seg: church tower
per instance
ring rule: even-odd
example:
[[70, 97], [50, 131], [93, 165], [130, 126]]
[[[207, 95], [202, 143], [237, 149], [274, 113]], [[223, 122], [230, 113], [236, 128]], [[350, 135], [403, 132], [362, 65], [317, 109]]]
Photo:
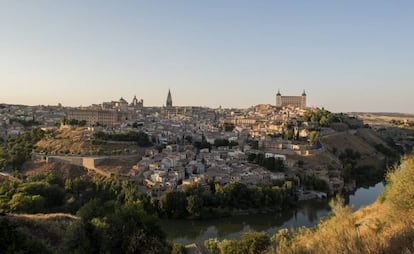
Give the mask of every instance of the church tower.
[[276, 96], [276, 107], [282, 107], [282, 97], [279, 89], [278, 92]]
[[306, 108], [306, 94], [304, 89], [303, 92], [301, 96], [301, 108]]
[[166, 106], [167, 108], [171, 108], [173, 104], [172, 103], [172, 98], [171, 94], [170, 89], [169, 89], [167, 97]]

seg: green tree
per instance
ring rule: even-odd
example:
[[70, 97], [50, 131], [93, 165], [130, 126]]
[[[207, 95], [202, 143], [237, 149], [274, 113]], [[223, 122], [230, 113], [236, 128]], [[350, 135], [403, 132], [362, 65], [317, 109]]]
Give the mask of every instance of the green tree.
[[169, 246], [166, 241], [165, 235], [159, 226], [157, 218], [146, 214], [142, 207], [136, 204], [129, 204], [125, 206], [117, 208], [113, 214], [108, 217], [108, 222], [109, 226], [105, 236], [111, 241], [107, 241], [109, 253], [140, 253], [144, 254], [149, 253], [169, 253]]
[[229, 140], [227, 139], [215, 139], [214, 144], [215, 147], [229, 146]]
[[235, 240], [222, 240], [218, 245], [219, 249], [221, 254], [244, 254], [242, 249], [239, 243], [239, 241]]
[[23, 193], [16, 193], [9, 202], [9, 206], [11, 210], [17, 212], [21, 212], [34, 213], [43, 212], [45, 207], [45, 200], [42, 196], [38, 195], [30, 195]]
[[172, 247], [171, 254], [186, 254], [186, 251], [184, 246], [180, 244], [174, 243], [173, 243]]
[[309, 144], [312, 146], [317, 144], [319, 140], [320, 134], [318, 131], [312, 131], [311, 133], [310, 131], [309, 138]]
[[201, 209], [203, 208], [203, 198], [199, 195], [192, 195], [188, 197], [187, 198], [187, 210], [189, 214], [196, 217], [200, 217], [201, 213]]
[[104, 241], [103, 237], [103, 230], [95, 225], [89, 221], [85, 220], [80, 220], [71, 223], [66, 230], [64, 241], [64, 252], [67, 253], [81, 254], [86, 253], [103, 253], [104, 246], [102, 246]]
[[204, 241], [204, 245], [207, 250], [208, 250], [210, 254], [220, 254], [219, 243], [220, 243], [217, 238], [211, 238], [209, 239]]
[[87, 215], [86, 217], [81, 217], [81, 220], [73, 222], [68, 228], [65, 239], [65, 249], [67, 253], [143, 253], [169, 253], [170, 247], [167, 242], [164, 234], [159, 227], [157, 218], [147, 214], [139, 204], [132, 203], [120, 206], [116, 205], [104, 209], [104, 214], [94, 214], [90, 209], [97, 205], [90, 203], [86, 213], [81, 213], [82, 216]]
[[233, 131], [235, 127], [235, 125], [231, 123], [224, 123], [222, 126], [224, 131], [229, 132]]
[[164, 192], [160, 200], [160, 207], [162, 210], [168, 217], [173, 218], [180, 218], [185, 217], [185, 216], [187, 212], [187, 202], [186, 195], [184, 192], [178, 191], [167, 191], [165, 192]]
[[411, 214], [414, 210], [414, 187], [412, 183], [414, 182], [414, 154], [412, 156], [404, 160], [401, 167], [396, 167], [388, 173], [386, 179], [388, 184], [387, 185], [385, 193], [387, 202], [389, 202], [399, 216], [400, 218], [404, 218], [409, 225], [410, 223], [407, 219], [406, 214]]
[[243, 252], [243, 253], [250, 254], [259, 254], [266, 250], [270, 245], [270, 238], [263, 232], [254, 232], [252, 233], [244, 233], [241, 240], [240, 245], [242, 246]]
[[43, 253], [45, 254], [52, 253], [44, 244], [38, 241], [33, 239], [22, 231], [13, 223], [9, 219], [5, 217], [0, 217], [0, 252], [6, 254], [23, 253], [32, 254]]

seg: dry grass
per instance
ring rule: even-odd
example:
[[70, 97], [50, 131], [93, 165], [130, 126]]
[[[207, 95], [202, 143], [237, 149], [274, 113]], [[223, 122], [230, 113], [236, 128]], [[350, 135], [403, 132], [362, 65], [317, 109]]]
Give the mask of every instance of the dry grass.
[[75, 129], [69, 128], [60, 128], [54, 132], [54, 137], [42, 140], [37, 143], [37, 146], [41, 148], [48, 149], [50, 153], [57, 153], [60, 151], [64, 151], [68, 150], [74, 154], [81, 153], [85, 153], [94, 150], [94, 147], [88, 139], [88, 135], [90, 135], [89, 131], [85, 128], [79, 128]]
[[356, 134], [354, 135], [348, 132], [341, 132], [330, 136], [322, 137], [322, 141], [324, 145], [326, 145], [329, 150], [337, 149], [338, 154], [342, 152], [346, 149], [349, 148], [355, 151], [357, 151], [362, 155], [372, 155], [376, 153], [375, 148], [370, 144], [370, 140], [367, 142], [368, 136], [366, 139], [362, 139], [359, 135]]
[[47, 163], [43, 161], [28, 161], [23, 165], [23, 169], [21, 172], [22, 175], [26, 177], [31, 177], [44, 174], [55, 171], [58, 175], [62, 177], [62, 179], [73, 179], [87, 174], [87, 171], [83, 169], [83, 167], [73, 165], [65, 163], [59, 163], [55, 162], [51, 163]]
[[68, 220], [70, 221], [79, 219], [79, 217], [71, 214], [62, 213], [58, 213], [44, 214], [41, 213], [37, 214], [8, 214], [8, 217], [11, 219], [20, 219], [39, 220], [45, 220], [62, 221]]
[[97, 168], [106, 171], [116, 174], [118, 173], [122, 175], [124, 174], [128, 174], [132, 167], [133, 166], [141, 159], [141, 156], [133, 156], [125, 158], [120, 157], [116, 158], [106, 159], [100, 162], [97, 166]]
[[124, 151], [126, 150], [130, 152], [135, 151], [139, 151], [140, 149], [138, 146], [130, 143], [121, 142], [119, 143], [113, 142], [109, 143], [105, 142], [101, 142], [98, 144], [94, 144], [91, 142], [92, 132], [87, 129], [88, 128], [61, 128], [55, 131], [52, 137], [46, 138], [40, 141], [36, 145], [41, 149], [47, 151], [52, 154], [61, 154], [66, 153], [68, 150], [70, 154], [76, 155], [95, 154], [99, 152], [103, 154], [111, 155], [115, 150]]
[[333, 214], [330, 218], [322, 220], [317, 227], [312, 229], [304, 228], [294, 232], [279, 234], [279, 238], [275, 237], [277, 244], [269, 253], [345, 253], [351, 254], [356, 253], [380, 254], [393, 253], [414, 253], [414, 203], [413, 199], [414, 191], [414, 156], [413, 158], [404, 160], [404, 165], [402, 170], [398, 169], [388, 175], [389, 183], [384, 194], [373, 204], [354, 213], [349, 207], [343, 207], [340, 201], [333, 205]]
[[337, 133], [333, 135], [323, 137], [322, 142], [326, 147], [330, 151], [336, 150], [336, 155], [338, 156], [347, 149], [350, 149], [361, 154], [361, 158], [357, 162], [357, 166], [371, 165], [378, 168], [383, 167], [383, 163], [385, 159], [385, 157], [382, 153], [378, 152], [374, 145], [380, 144], [389, 149], [391, 149], [373, 130], [367, 129], [360, 129], [352, 133], [348, 132], [343, 132]]

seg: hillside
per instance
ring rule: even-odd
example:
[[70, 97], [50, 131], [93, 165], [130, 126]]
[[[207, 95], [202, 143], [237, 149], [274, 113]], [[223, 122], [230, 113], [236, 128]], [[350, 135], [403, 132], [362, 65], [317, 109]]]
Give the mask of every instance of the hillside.
[[18, 226], [17, 229], [29, 239], [32, 241], [36, 241], [41, 243], [46, 246], [51, 250], [56, 253], [61, 252], [65, 234], [67, 228], [70, 223], [80, 219], [77, 217], [69, 214], [58, 213], [54, 214], [9, 214], [5, 216], [11, 223]]
[[333, 213], [327, 218], [322, 220], [316, 228], [303, 228], [296, 231], [290, 231], [286, 229], [281, 230], [272, 238], [274, 245], [272, 249], [267, 251], [267, 253], [385, 253], [414, 253], [414, 203], [413, 199], [414, 193], [414, 156], [404, 160], [401, 167], [397, 167], [387, 175], [388, 184], [385, 190], [375, 203], [367, 207], [361, 209], [353, 213], [351, 207], [343, 207], [340, 199], [332, 203]]
[[325, 146], [328, 151], [330, 151], [339, 157], [343, 153], [348, 149], [349, 149], [360, 154], [360, 157], [357, 162], [358, 166], [367, 164], [374, 165], [377, 167], [382, 167], [385, 159], [385, 155], [375, 147], [379, 145], [384, 147], [389, 150], [393, 150], [372, 130], [368, 129], [359, 129], [357, 130], [352, 130], [344, 132], [340, 132], [330, 135], [321, 138], [321, 141]]
[[69, 179], [73, 179], [78, 177], [87, 175], [87, 171], [82, 167], [69, 164], [65, 163], [61, 163], [55, 162], [47, 163], [44, 161], [34, 161], [28, 160], [30, 161], [25, 162], [22, 169], [19, 173], [24, 177], [35, 177], [39, 175], [45, 175], [49, 173], [54, 173], [60, 176], [63, 180]]
[[[24, 163], [20, 172], [22, 176], [27, 177], [43, 174], [53, 170], [66, 177], [72, 179], [79, 176], [88, 174], [88, 170], [93, 170], [104, 176], [112, 174], [115, 175], [127, 175], [132, 167], [142, 158], [145, 148], [140, 146], [134, 141], [123, 141], [105, 140], [94, 137], [94, 132], [85, 127], [80, 127], [64, 126], [55, 130], [46, 132], [43, 138], [38, 141], [35, 145], [35, 155], [31, 156], [36, 160], [29, 160]], [[97, 159], [93, 166], [86, 166], [83, 162], [83, 158]], [[56, 156], [51, 160], [47, 160], [45, 156]]]
[[359, 129], [333, 133], [322, 137], [321, 142], [326, 150], [338, 159], [338, 161], [342, 166], [341, 172], [345, 182], [356, 180], [356, 184], [368, 183], [371, 181], [377, 181], [383, 178], [386, 168], [399, 160], [400, 154], [401, 151], [395, 145], [391, 146], [390, 144], [394, 144], [394, 140], [387, 140], [376, 131], [369, 128], [359, 128]]
[[95, 140], [92, 136], [93, 132], [84, 127], [77, 127], [64, 126], [47, 134], [45, 138], [41, 140], [36, 144], [37, 147], [36, 152], [47, 152], [48, 154], [52, 154], [91, 155], [109, 155], [125, 153], [127, 154], [132, 153], [136, 153], [141, 151], [140, 147], [133, 142], [120, 142], [99, 140]]

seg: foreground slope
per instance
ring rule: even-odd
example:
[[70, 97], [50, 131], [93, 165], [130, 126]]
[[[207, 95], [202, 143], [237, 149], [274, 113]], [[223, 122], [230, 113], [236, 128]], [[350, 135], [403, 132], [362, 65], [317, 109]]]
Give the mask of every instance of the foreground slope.
[[296, 231], [282, 230], [277, 233], [273, 238], [275, 245], [267, 253], [389, 253], [414, 253], [414, 156], [414, 155], [403, 160], [402, 164], [387, 175], [388, 184], [384, 191], [375, 203], [354, 213], [350, 207], [343, 207], [341, 198], [332, 203], [333, 212], [331, 216], [321, 221], [317, 227], [313, 228], [303, 228]]

